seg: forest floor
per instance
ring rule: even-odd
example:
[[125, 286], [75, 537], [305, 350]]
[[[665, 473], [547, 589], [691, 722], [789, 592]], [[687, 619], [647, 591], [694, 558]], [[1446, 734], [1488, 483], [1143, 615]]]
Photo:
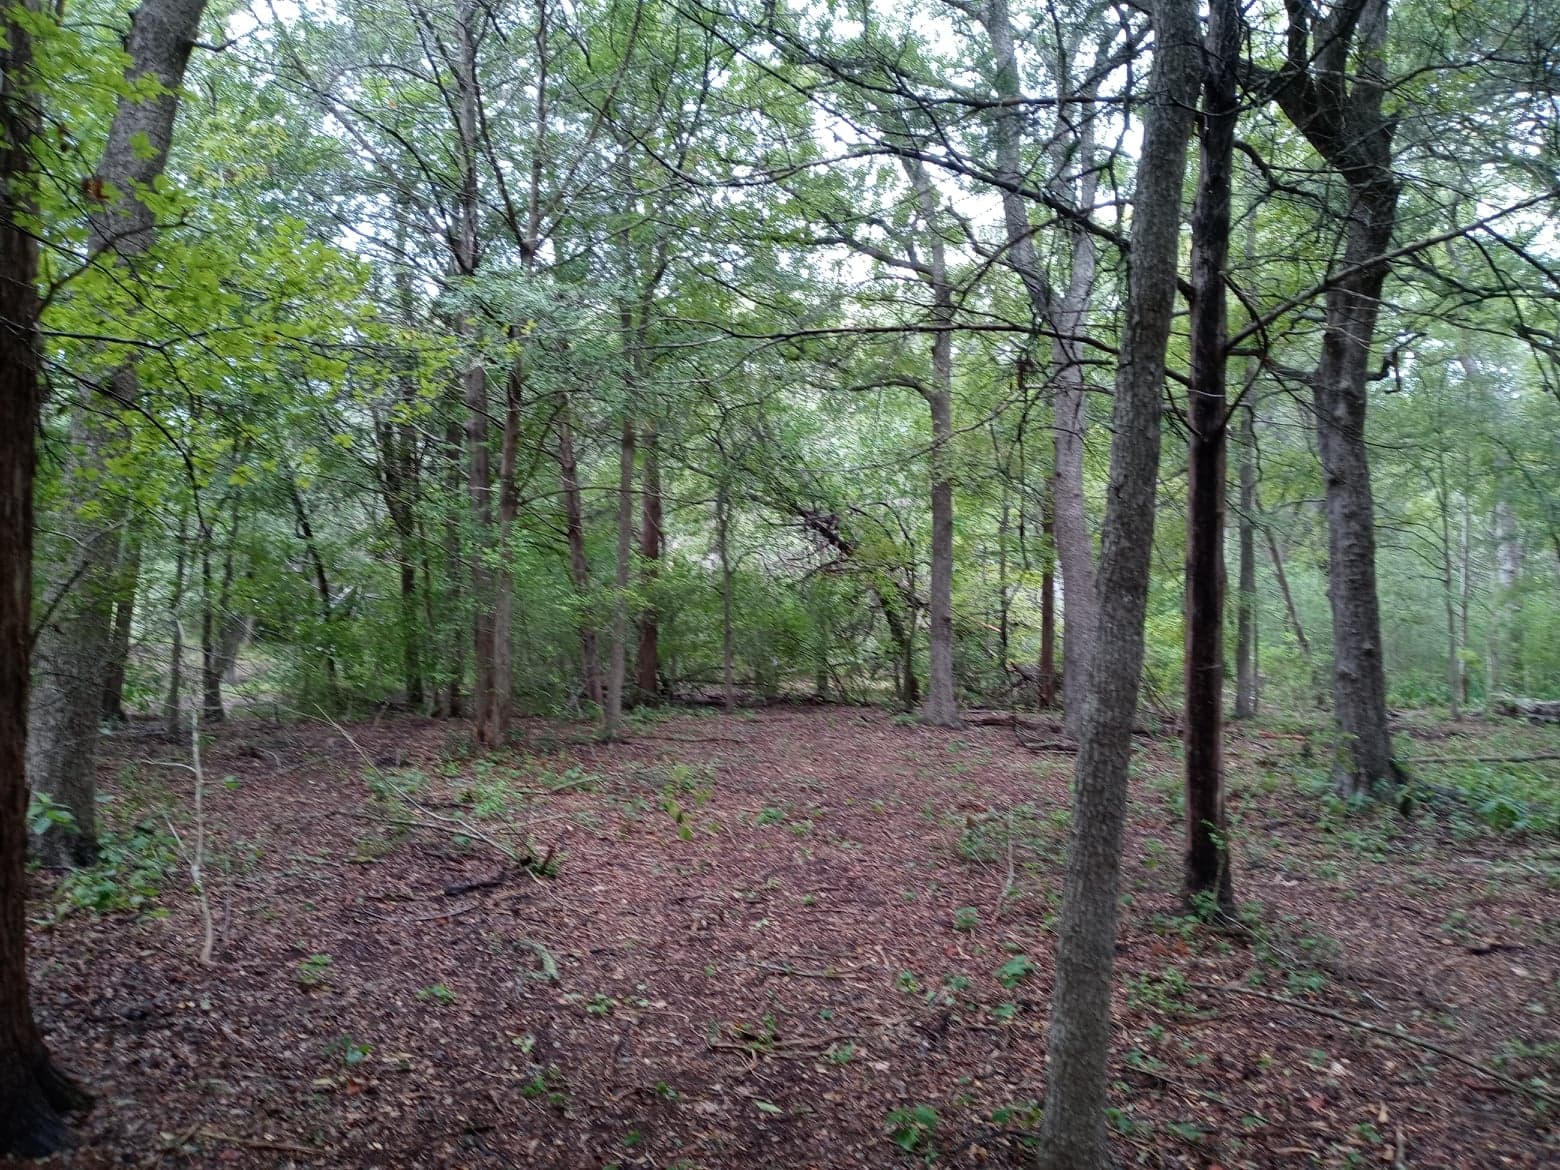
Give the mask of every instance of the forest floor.
[[[216, 733], [205, 754], [206, 866], [216, 958], [201, 966], [202, 918], [184, 866], [195, 839], [185, 750], [132, 732], [113, 738], [104, 768], [110, 863], [71, 880], [39, 874], [32, 907], [36, 1006], [53, 1050], [100, 1098], [60, 1166], [731, 1168], [1025, 1165], [1043, 1088], [1044, 1048], [1072, 756], [1026, 749], [1009, 726], [935, 732], [865, 709], [791, 707], [723, 715], [685, 713], [635, 721], [628, 741], [602, 747], [584, 726], [527, 721], [511, 750], [479, 756], [464, 727], [406, 716], [339, 727], [238, 721]], [[1303, 731], [1271, 724], [1235, 729], [1230, 744], [1235, 885], [1252, 921], [1249, 933], [1216, 932], [1185, 916], [1179, 901], [1179, 744], [1140, 735], [1124, 864], [1110, 1116], [1124, 1167], [1536, 1167], [1560, 1163], [1560, 836], [1554, 831], [1560, 764], [1453, 766], [1463, 795], [1446, 792], [1412, 819], [1336, 803]], [[1560, 729], [1408, 719], [1402, 740], [1416, 757], [1560, 753]], [[1447, 766], [1427, 763], [1420, 774], [1441, 785]]]

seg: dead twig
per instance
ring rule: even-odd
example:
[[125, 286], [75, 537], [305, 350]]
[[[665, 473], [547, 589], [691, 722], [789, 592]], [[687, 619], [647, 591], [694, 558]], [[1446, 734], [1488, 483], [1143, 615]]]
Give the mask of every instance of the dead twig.
[[1201, 990], [1259, 998], [1316, 1014], [1357, 1029], [1386, 1037], [1435, 1053], [1471, 1069], [1519, 1094], [1530, 1095], [1549, 1104], [1560, 1105], [1560, 1097], [1543, 1089], [1516, 1080], [1441, 1044], [1394, 1029], [1363, 1021], [1325, 1007], [1254, 989], [1234, 985], [1189, 982], [1188, 986]]
[[293, 1153], [317, 1157], [322, 1151], [318, 1149], [287, 1142], [247, 1138], [242, 1136], [226, 1134], [209, 1128], [200, 1128], [194, 1135], [207, 1140], [233, 1144], [255, 1149]]

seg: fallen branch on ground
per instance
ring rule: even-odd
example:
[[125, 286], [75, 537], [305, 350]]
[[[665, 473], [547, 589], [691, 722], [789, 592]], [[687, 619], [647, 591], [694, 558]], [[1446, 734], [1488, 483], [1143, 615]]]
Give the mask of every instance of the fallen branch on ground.
[[1387, 1037], [1437, 1054], [1474, 1070], [1516, 1092], [1532, 1096], [1547, 1103], [1560, 1105], [1560, 1097], [1541, 1088], [1521, 1082], [1442, 1045], [1401, 1031], [1362, 1021], [1325, 1007], [1254, 989], [1232, 985], [1189, 982], [1188, 986], [1201, 990], [1258, 998], [1320, 1015], [1360, 1030]]

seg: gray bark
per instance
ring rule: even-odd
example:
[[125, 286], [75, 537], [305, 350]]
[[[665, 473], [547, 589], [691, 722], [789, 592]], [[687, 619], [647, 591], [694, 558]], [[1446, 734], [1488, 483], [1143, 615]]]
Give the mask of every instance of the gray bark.
[[1254, 411], [1248, 404], [1242, 411], [1239, 472], [1237, 639], [1236, 663], [1237, 671], [1234, 719], [1253, 718], [1258, 712], [1257, 590], [1255, 544], [1256, 481], [1257, 477]]
[[[72, 408], [70, 451], [64, 471], [67, 501], [97, 500], [98, 509], [92, 518], [70, 513], [57, 521], [60, 538], [42, 552], [53, 594], [49, 619], [38, 632], [34, 647], [35, 684], [29, 708], [28, 774], [31, 785], [71, 811], [75, 825], [54, 827], [34, 843], [40, 857], [53, 865], [89, 862], [96, 855], [94, 763], [103, 695], [103, 671], [111, 649], [112, 602], [116, 591], [121, 530], [128, 512], [124, 496], [103, 490], [110, 453], [124, 441], [125, 423], [117, 408], [131, 404], [139, 393], [134, 365], [112, 370], [98, 388], [85, 387]], [[171, 144], [180, 88], [206, 0], [147, 0], [133, 14], [125, 44], [131, 60], [125, 76], [129, 85], [152, 76], [163, 89], [153, 97], [120, 99], [97, 172], [83, 186], [89, 201], [89, 256], [123, 265], [131, 274], [156, 237], [153, 212], [139, 197], [162, 174]]]
[[931, 415], [931, 520], [930, 581], [928, 602], [929, 664], [927, 695], [919, 717], [933, 726], [956, 727], [960, 725], [953, 675], [954, 636], [952, 611], [954, 498], [953, 493], [952, 355], [953, 291], [949, 278], [945, 245], [941, 236], [936, 193], [922, 164], [906, 159], [904, 165], [916, 193], [919, 208], [927, 234], [929, 262], [926, 279], [933, 296], [932, 322], [937, 326], [932, 345], [932, 381], [921, 390]]
[[1339, 788], [1347, 794], [1370, 793], [1380, 781], [1396, 788], [1405, 777], [1394, 759], [1387, 714], [1385, 673], [1376, 580], [1374, 508], [1365, 428], [1370, 357], [1389, 264], [1383, 258], [1394, 233], [1399, 186], [1391, 165], [1395, 120], [1383, 112], [1387, 0], [1344, 0], [1311, 30], [1303, 6], [1291, 6], [1287, 63], [1275, 79], [1275, 96], [1287, 116], [1346, 184], [1345, 239], [1339, 277], [1326, 294], [1322, 354], [1313, 381], [1313, 405], [1324, 477], [1329, 534], [1329, 596], [1334, 624], [1334, 717], [1343, 739], [1335, 766]]
[[[1004, 182], [1002, 199], [1009, 263], [1021, 279], [1035, 319], [1048, 324], [1055, 335], [1049, 376], [1054, 392], [1054, 476], [1052, 492], [1053, 540], [1063, 584], [1063, 717], [1068, 733], [1077, 736], [1098, 621], [1095, 560], [1084, 500], [1084, 464], [1087, 410], [1081, 340], [1088, 314], [1097, 261], [1093, 236], [1075, 226], [1063, 229], [1069, 252], [1066, 289], [1059, 297], [1047, 280], [1035, 246], [1025, 198], [1013, 188], [1025, 179], [1022, 159], [1025, 111], [1019, 103], [1022, 92], [1007, 0], [990, 0], [982, 14], [994, 55], [994, 87], [1005, 103], [992, 126], [996, 176]], [[1092, 205], [1097, 181], [1092, 170], [1093, 120], [1086, 116], [1074, 134], [1058, 134], [1052, 148], [1059, 177], [1070, 165], [1083, 171], [1071, 202], [1082, 212]]]
[[625, 415], [622, 421], [620, 441], [615, 587], [605, 708], [603, 715], [603, 739], [612, 740], [621, 733], [628, 630], [628, 590], [632, 566], [633, 544], [633, 488], [635, 457], [635, 430], [632, 420]]
[[1099, 639], [1082, 721], [1049, 1031], [1047, 1087], [1038, 1159], [1041, 1170], [1104, 1170], [1110, 1163], [1105, 1115], [1113, 964], [1119, 904], [1119, 866], [1126, 807], [1127, 775], [1142, 667], [1150, 553], [1152, 545], [1167, 341], [1175, 302], [1181, 192], [1202, 62], [1194, 0], [1156, 0], [1153, 10], [1155, 50], [1134, 203], [1126, 325], [1115, 388], [1111, 475], [1099, 571]]

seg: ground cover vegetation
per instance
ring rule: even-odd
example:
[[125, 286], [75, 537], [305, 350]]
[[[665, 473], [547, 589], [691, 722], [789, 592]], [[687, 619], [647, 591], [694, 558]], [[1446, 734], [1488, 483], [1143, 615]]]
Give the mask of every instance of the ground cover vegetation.
[[1560, 193], [1560, 16], [1543, 3], [909, 0], [896, 4], [624, 0], [260, 4], [16, 2], [5, 8], [0, 58], [0, 1064], [0, 1153], [77, 1165], [790, 1165], [1535, 1166], [1554, 1160], [1560, 990], [1560, 326], [1554, 212]]

